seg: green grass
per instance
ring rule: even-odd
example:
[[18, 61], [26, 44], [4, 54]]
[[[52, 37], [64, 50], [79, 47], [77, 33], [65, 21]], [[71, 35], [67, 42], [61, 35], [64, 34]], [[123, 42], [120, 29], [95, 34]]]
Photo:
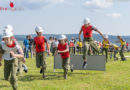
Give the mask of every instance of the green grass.
[[[53, 70], [53, 58], [52, 56], [47, 58], [47, 74], [48, 78], [46, 79], [42, 79], [42, 75], [39, 73], [40, 69], [37, 69], [35, 63], [35, 58], [31, 59], [27, 59], [26, 64], [28, 66], [29, 70], [28, 74], [23, 72], [22, 76], [19, 76], [18, 79], [18, 90], [130, 90], [130, 58], [128, 58], [126, 62], [119, 61], [113, 62], [115, 61], [111, 60], [107, 63], [106, 68], [106, 72], [100, 71], [95, 71], [75, 70], [73, 73], [69, 72], [67, 80], [64, 80], [63, 75], [63, 70], [56, 70], [54, 73]], [[12, 88], [9, 82], [4, 80], [3, 75], [3, 67], [4, 66], [0, 67], [0, 90], [12, 90]], [[127, 55], [129, 55], [128, 52]], [[3, 65], [3, 62], [2, 63]]]

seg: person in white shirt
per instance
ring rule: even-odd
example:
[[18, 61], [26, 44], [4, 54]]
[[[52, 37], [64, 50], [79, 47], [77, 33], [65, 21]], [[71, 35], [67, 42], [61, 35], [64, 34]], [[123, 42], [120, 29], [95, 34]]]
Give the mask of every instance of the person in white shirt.
[[[27, 65], [21, 65], [23, 64], [22, 61], [24, 62], [25, 60], [24, 56], [23, 58], [18, 58], [18, 63], [17, 76], [22, 74], [23, 70], [25, 71], [23, 72], [25, 72], [29, 71], [24, 69], [24, 68], [28, 68], [26, 67], [22, 67]], [[13, 32], [14, 30], [12, 25], [9, 24], [5, 26], [3, 30], [3, 32], [11, 32], [13, 34]], [[22, 47], [20, 45], [14, 36], [15, 35], [11, 35], [13, 36], [11, 37], [15, 42], [15, 44], [16, 42], [18, 46], [19, 45], [21, 55], [22, 54], [24, 54], [23, 51]]]
[[9, 30], [6, 31], [4, 31], [3, 34], [2, 38], [3, 40], [0, 46], [0, 67], [2, 64], [1, 62], [3, 58], [4, 60], [4, 76], [5, 80], [10, 80], [10, 82], [13, 88], [13, 90], [17, 90], [17, 75], [16, 77], [18, 63], [16, 58], [22, 58], [24, 57], [23, 54], [18, 54], [21, 53], [20, 50], [20, 46], [16, 43], [12, 37], [13, 36], [13, 32], [12, 32]]

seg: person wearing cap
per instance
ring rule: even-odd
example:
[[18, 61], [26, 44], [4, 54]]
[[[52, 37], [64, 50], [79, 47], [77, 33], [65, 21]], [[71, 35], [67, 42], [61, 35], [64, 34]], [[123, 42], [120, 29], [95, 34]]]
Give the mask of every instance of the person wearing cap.
[[[22, 58], [18, 58], [18, 65], [17, 76], [22, 74], [23, 69], [22, 64], [24, 63], [25, 63], [25, 58], [24, 57]], [[3, 32], [12, 32], [12, 34], [13, 34], [13, 26], [9, 24], [5, 26]], [[11, 37], [15, 42], [16, 43], [18, 44], [20, 49], [19, 50], [19, 54], [23, 54], [24, 55], [22, 47], [20, 45], [14, 36], [14, 35], [11, 36], [13, 37]], [[26, 66], [26, 68], [27, 68], [27, 67]], [[23, 63], [22, 63], [22, 62], [23, 62]]]
[[93, 42], [92, 33], [94, 31], [98, 32], [103, 38], [103, 34], [97, 29], [90, 24], [90, 22], [89, 18], [86, 18], [83, 23], [84, 24], [81, 28], [80, 32], [79, 33], [79, 41], [81, 41], [81, 38], [80, 37], [83, 31], [83, 38], [84, 36], [83, 43], [83, 60], [84, 58], [83, 68], [85, 69], [87, 65], [87, 58], [89, 47], [91, 46], [93, 49], [94, 50], [98, 53], [99, 53], [99, 51], [94, 41]]
[[11, 31], [9, 32], [13, 32], [13, 26], [8, 24], [8, 25], [5, 26], [3, 31], [6, 32]]
[[107, 34], [104, 38], [104, 40], [102, 42], [103, 47], [102, 50], [102, 55], [105, 51], [106, 61], [107, 63], [108, 55], [108, 51], [110, 43], [108, 39], [108, 38]]
[[60, 53], [62, 60], [62, 67], [64, 71], [64, 79], [67, 79], [67, 75], [70, 65], [69, 67], [70, 63], [70, 59], [69, 46], [66, 42], [66, 38], [67, 39], [65, 35], [61, 35], [59, 39], [60, 41], [60, 43], [58, 45], [58, 49], [55, 55], [56, 57], [57, 53]]
[[121, 61], [125, 61], [126, 59], [124, 55], [124, 50], [126, 43], [120, 35], [117, 36], [117, 37], [119, 40], [115, 42], [120, 42], [121, 46], [121, 48], [119, 52], [120, 52]]
[[45, 44], [46, 44], [48, 51], [48, 55], [50, 55], [50, 49], [46, 38], [44, 38], [46, 37], [42, 35], [43, 30], [42, 27], [38, 26], [36, 26], [35, 30], [37, 35], [34, 39], [34, 49], [36, 52], [36, 64], [37, 68], [40, 68], [41, 67], [40, 73], [44, 74], [43, 75], [43, 78], [46, 78], [45, 72], [46, 70], [46, 53]]
[[10, 80], [10, 82], [13, 88], [13, 90], [17, 90], [17, 75], [16, 77], [18, 63], [16, 58], [22, 58], [24, 57], [23, 54], [19, 54], [20, 50], [20, 48], [18, 44], [12, 39], [13, 34], [14, 33], [10, 32], [10, 30], [5, 31], [7, 32], [4, 31], [2, 37], [3, 40], [1, 44], [0, 51], [0, 53], [3, 55], [0, 55], [0, 67], [2, 64], [1, 62], [3, 58], [4, 60], [4, 76], [5, 80]]

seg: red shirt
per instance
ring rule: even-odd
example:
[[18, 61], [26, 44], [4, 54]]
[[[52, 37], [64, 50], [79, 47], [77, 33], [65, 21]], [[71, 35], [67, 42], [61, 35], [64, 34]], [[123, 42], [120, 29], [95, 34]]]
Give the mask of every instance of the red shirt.
[[34, 39], [34, 43], [36, 48], [36, 52], [44, 52], [45, 50], [45, 42], [47, 42], [47, 41], [44, 36], [39, 36], [41, 37], [35, 37]]
[[81, 29], [83, 30], [83, 34], [84, 38], [91, 38], [92, 36], [92, 31], [95, 30], [96, 32], [97, 29], [90, 25], [87, 27], [86, 28], [84, 24]]
[[[67, 49], [68, 45], [66, 42], [64, 45], [60, 44], [58, 44], [58, 50], [63, 51], [66, 49]], [[62, 53], [60, 53], [61, 57], [63, 58], [61, 59], [65, 59], [69, 57], [70, 57], [70, 55], [69, 50], [68, 52]]]

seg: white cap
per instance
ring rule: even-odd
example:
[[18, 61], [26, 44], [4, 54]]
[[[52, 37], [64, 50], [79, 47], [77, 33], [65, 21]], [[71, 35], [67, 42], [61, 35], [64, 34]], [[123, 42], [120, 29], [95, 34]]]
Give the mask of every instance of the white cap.
[[64, 35], [60, 35], [59, 40], [62, 40], [68, 38]]
[[108, 35], [104, 35], [106, 36], [104, 37], [108, 39], [109, 38]]
[[5, 32], [3, 32], [2, 38], [6, 38], [11, 37], [13, 36], [13, 32], [9, 31]]
[[83, 24], [87, 24], [90, 23], [90, 19], [89, 18], [85, 18], [83, 22]]
[[13, 36], [13, 30], [12, 32], [13, 29], [12, 28], [7, 26], [7, 27], [4, 28], [3, 33], [12, 33]]
[[38, 32], [42, 32], [45, 31], [41, 28], [43, 27], [37, 26], [36, 26], [35, 31]]
[[12, 25], [8, 25], [10, 24], [6, 25], [4, 28], [4, 32], [6, 30], [11, 30], [9, 31], [13, 32], [13, 28]]

